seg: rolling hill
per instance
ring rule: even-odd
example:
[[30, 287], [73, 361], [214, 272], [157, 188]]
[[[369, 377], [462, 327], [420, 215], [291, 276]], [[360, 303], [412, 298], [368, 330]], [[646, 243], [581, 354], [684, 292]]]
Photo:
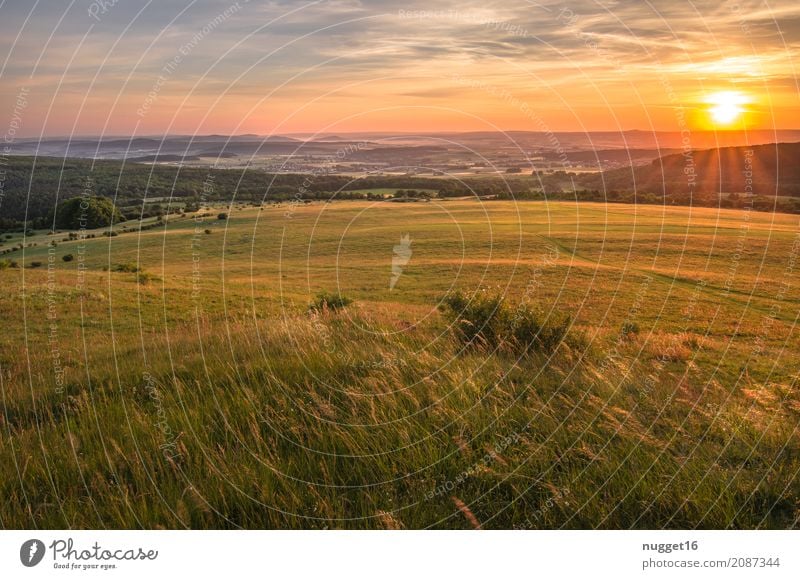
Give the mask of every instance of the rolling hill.
[[612, 170], [599, 174], [582, 176], [579, 183], [588, 188], [603, 190], [616, 190], [673, 195], [710, 195], [718, 193], [751, 193], [755, 195], [800, 197], [800, 143], [777, 143], [748, 147], [729, 147], [701, 150], [693, 150], [661, 157], [646, 165]]

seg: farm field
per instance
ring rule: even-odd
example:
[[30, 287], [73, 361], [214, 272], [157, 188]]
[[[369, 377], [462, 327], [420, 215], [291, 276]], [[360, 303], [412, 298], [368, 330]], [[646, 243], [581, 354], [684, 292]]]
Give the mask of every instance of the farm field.
[[[0, 389], [3, 397], [0, 493], [0, 524], [5, 528], [665, 528], [789, 528], [800, 518], [800, 396], [799, 392], [800, 226], [798, 216], [737, 210], [592, 203], [436, 200], [416, 203], [321, 202], [233, 208], [217, 206], [138, 232], [65, 241], [62, 235], [35, 235], [37, 245], [6, 255], [20, 266], [0, 269], [0, 313], [6, 329], [0, 336]], [[518, 352], [502, 345], [466, 345], [457, 338], [459, 320], [448, 316], [442, 299], [455, 292], [502, 297], [512, 310], [524, 304], [545, 320], [570, 318], [569, 338], [551, 351]], [[347, 307], [308, 310], [322, 292], [352, 299]]]

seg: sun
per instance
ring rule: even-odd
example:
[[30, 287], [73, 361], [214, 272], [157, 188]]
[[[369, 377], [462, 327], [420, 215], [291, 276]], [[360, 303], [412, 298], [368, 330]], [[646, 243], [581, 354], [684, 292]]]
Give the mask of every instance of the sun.
[[740, 119], [745, 111], [742, 105], [746, 105], [750, 100], [742, 93], [730, 91], [723, 91], [711, 94], [707, 98], [707, 103], [711, 105], [708, 110], [715, 125], [729, 125]]

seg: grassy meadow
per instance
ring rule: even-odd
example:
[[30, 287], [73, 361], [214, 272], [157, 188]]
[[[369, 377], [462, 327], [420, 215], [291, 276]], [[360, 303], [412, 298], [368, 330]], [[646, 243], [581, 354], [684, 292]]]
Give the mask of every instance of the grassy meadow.
[[[736, 210], [591, 203], [452, 200], [413, 203], [349, 202], [214, 207], [136, 232], [128, 222], [115, 227], [120, 235], [63, 241], [67, 234], [37, 234], [25, 242], [37, 244], [5, 256], [20, 264], [0, 270], [0, 388], [2, 397], [0, 462], [0, 526], [11, 528], [788, 528], [800, 517], [799, 356], [798, 216]], [[491, 344], [463, 345], [440, 303], [454, 291], [503, 296], [512, 309], [525, 304], [546, 320], [570, 316], [569, 338], [553, 351], [521, 352]], [[308, 311], [320, 292], [339, 293], [354, 301], [344, 308]]]

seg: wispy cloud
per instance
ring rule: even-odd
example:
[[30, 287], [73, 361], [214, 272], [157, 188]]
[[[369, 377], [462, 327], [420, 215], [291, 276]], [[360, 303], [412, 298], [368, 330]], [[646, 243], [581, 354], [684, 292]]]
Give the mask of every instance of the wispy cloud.
[[[381, 107], [418, 107], [422, 103], [459, 109], [466, 117], [526, 125], [526, 117], [497, 100], [502, 90], [539, 108], [559, 128], [583, 115], [593, 123], [621, 117], [636, 125], [650, 102], [664, 129], [671, 121], [668, 113], [655, 111], [665, 100], [664, 75], [675, 93], [688, 102], [704, 90], [731, 85], [768, 85], [777, 110], [797, 103], [796, 63], [800, 44], [800, 6], [793, 0], [776, 0], [768, 5], [756, 0], [673, 2], [558, 0], [467, 1], [325, 0], [216, 1], [204, 0], [164, 2], [127, 0], [111, 4], [96, 19], [89, 16], [90, 0], [79, 0], [70, 5], [52, 0], [41, 0], [34, 9], [23, 3], [4, 3], [0, 9], [0, 59], [5, 60], [0, 89], [0, 112], [7, 110], [20, 85], [35, 87], [26, 131], [60, 133], [76, 127], [82, 132], [95, 132], [108, 125], [118, 133], [138, 129], [132, 111], [145, 98], [169, 61], [179, 57], [145, 120], [139, 120], [138, 130], [157, 131], [171, 122], [189, 131], [201, 121], [185, 111], [207, 110], [205, 126], [219, 132], [236, 128], [263, 133], [292, 115], [291, 129], [302, 130]], [[454, 74], [491, 82], [497, 90], [470, 91], [450, 81]], [[419, 125], [429, 127], [437, 115], [418, 111]], [[181, 48], [206, 29], [189, 54], [181, 54]], [[624, 103], [613, 113], [598, 114], [608, 103]], [[58, 112], [43, 122], [52, 101], [58, 101]], [[80, 108], [86, 99], [101, 105], [90, 112]]]

